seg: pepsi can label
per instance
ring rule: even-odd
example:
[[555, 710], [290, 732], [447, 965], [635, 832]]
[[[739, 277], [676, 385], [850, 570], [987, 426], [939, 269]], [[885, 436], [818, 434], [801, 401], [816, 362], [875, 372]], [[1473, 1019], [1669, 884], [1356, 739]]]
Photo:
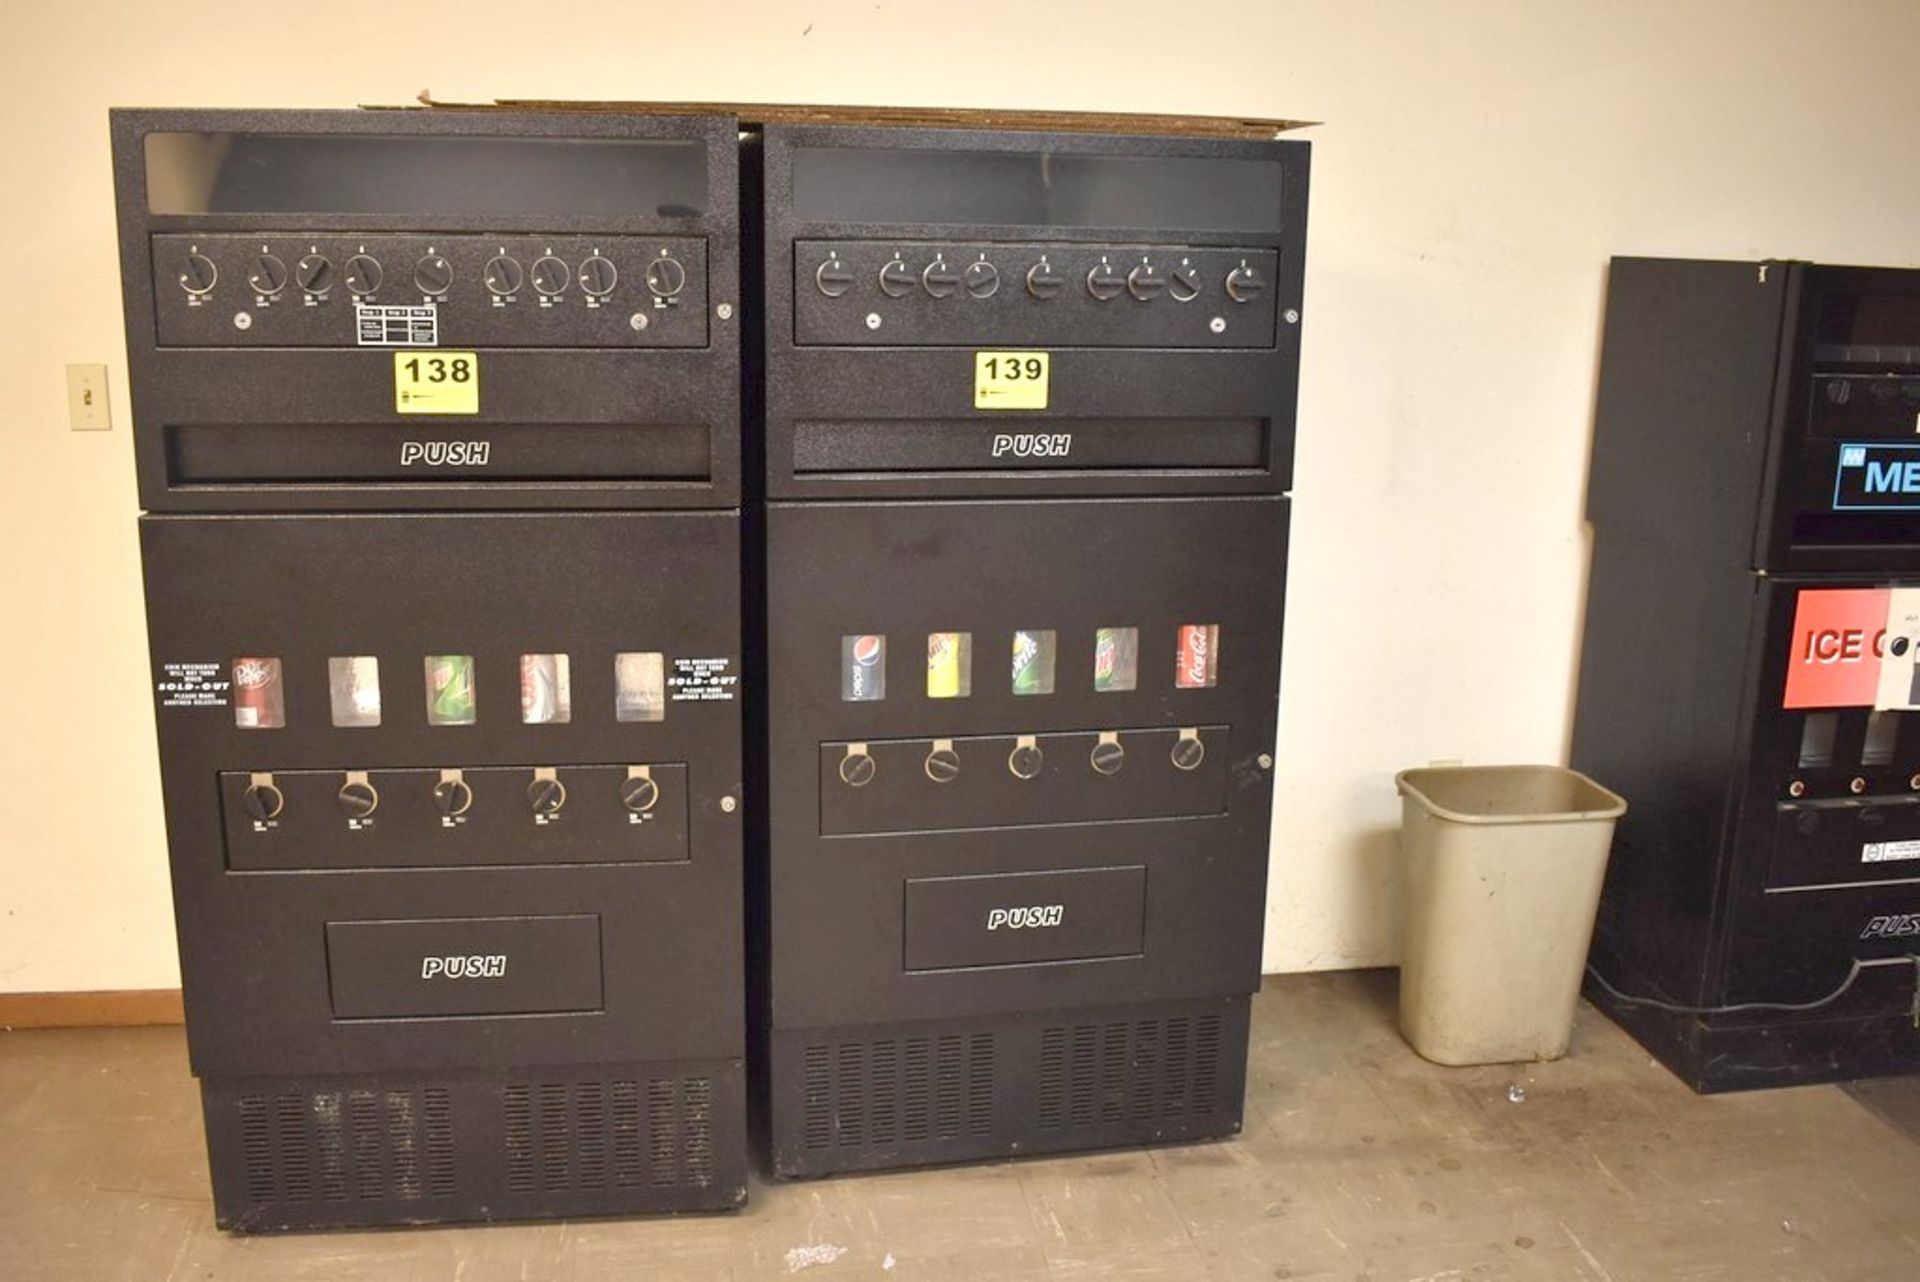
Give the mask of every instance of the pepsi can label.
[[841, 651], [841, 684], [843, 701], [863, 702], [880, 700], [885, 697], [886, 639], [883, 634], [843, 635]]

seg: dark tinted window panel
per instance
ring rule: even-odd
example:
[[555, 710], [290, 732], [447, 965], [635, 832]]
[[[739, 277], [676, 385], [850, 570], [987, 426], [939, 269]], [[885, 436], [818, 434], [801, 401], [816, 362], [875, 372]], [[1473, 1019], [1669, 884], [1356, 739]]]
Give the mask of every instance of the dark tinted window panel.
[[1277, 162], [1237, 158], [1118, 156], [1036, 151], [977, 152], [909, 149], [804, 147], [793, 152], [793, 211], [803, 220], [821, 223], [1022, 225], [1085, 228], [1177, 227], [1197, 232], [1262, 231], [1280, 226], [1281, 168]]
[[154, 214], [299, 213], [370, 215], [458, 215], [463, 218], [698, 217], [706, 213], [707, 181], [705, 150], [699, 142], [644, 139], [569, 139], [504, 137], [423, 137], [176, 132], [147, 134], [145, 142], [149, 210]]

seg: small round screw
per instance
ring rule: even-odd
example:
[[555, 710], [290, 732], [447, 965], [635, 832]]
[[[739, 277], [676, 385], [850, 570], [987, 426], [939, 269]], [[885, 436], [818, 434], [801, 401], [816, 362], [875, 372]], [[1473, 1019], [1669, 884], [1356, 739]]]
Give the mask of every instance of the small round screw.
[[716, 315], [721, 321], [731, 320], [733, 313], [733, 308], [731, 304], [727, 303], [722, 303], [716, 306]]
[[1226, 320], [1222, 317], [1216, 316], [1210, 320], [1209, 325], [1210, 331], [1215, 334], [1220, 334], [1225, 332], [1226, 328]]
[[649, 319], [644, 313], [636, 312], [630, 316], [629, 324], [634, 331], [643, 331], [648, 327]]
[[[1806, 790], [1806, 786], [1803, 781], [1795, 780], [1789, 784], [1787, 791], [1789, 795], [1796, 798], [1803, 796]], [[1913, 786], [1920, 789], [1920, 775], [1916, 775], [1913, 780]]]
[[1259, 767], [1263, 770], [1271, 770], [1274, 764], [1274, 759], [1272, 755], [1268, 753], [1261, 753], [1256, 759]]
[[725, 813], [732, 813], [737, 809], [738, 805], [737, 799], [731, 795], [726, 795], [721, 798], [719, 803], [721, 810]]
[[1866, 789], [1866, 781], [1860, 777], [1855, 777], [1850, 781], [1849, 788], [1851, 792], [1857, 795], [1863, 793]]
[[252, 314], [244, 311], [236, 313], [233, 319], [233, 323], [236, 328], [243, 331], [249, 329], [253, 322]]
[[1296, 309], [1289, 308], [1283, 313], [1285, 321], [1289, 324], [1297, 324], [1300, 319], [1300, 312]]
[[865, 318], [866, 327], [870, 330], [876, 330], [880, 328], [882, 323], [882, 317], [877, 313], [869, 313]]

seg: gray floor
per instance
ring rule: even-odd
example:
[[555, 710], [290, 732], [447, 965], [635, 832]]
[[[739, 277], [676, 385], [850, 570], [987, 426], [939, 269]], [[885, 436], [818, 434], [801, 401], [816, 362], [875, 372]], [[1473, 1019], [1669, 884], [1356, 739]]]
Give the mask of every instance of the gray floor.
[[1572, 1055], [1558, 1064], [1445, 1070], [1416, 1059], [1393, 1031], [1391, 972], [1272, 979], [1256, 1002], [1247, 1133], [1235, 1143], [775, 1186], [757, 1185], [742, 1216], [237, 1239], [212, 1229], [195, 1096], [179, 1029], [17, 1033], [0, 1036], [0, 1279], [461, 1279], [885, 1278], [1326, 1278], [1412, 1282], [1509, 1278], [1629, 1280], [1646, 1279], [1920, 1279], [1920, 1145], [1900, 1120], [1920, 1118], [1916, 1081], [1877, 1085], [1860, 1097], [1832, 1087], [1697, 1099], [1592, 1009], [1582, 1009]]

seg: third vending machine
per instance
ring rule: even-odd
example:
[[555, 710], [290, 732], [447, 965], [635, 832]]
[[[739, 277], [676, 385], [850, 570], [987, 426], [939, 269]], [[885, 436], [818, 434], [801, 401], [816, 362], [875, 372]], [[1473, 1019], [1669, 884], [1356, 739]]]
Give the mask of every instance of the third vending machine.
[[1308, 146], [1273, 139], [801, 125], [767, 127], [760, 152], [763, 217], [767, 859], [758, 879], [765, 943], [760, 1004], [774, 1170], [784, 1176], [1225, 1135], [1240, 1128], [1250, 1001], [1260, 970], [1303, 281]]

